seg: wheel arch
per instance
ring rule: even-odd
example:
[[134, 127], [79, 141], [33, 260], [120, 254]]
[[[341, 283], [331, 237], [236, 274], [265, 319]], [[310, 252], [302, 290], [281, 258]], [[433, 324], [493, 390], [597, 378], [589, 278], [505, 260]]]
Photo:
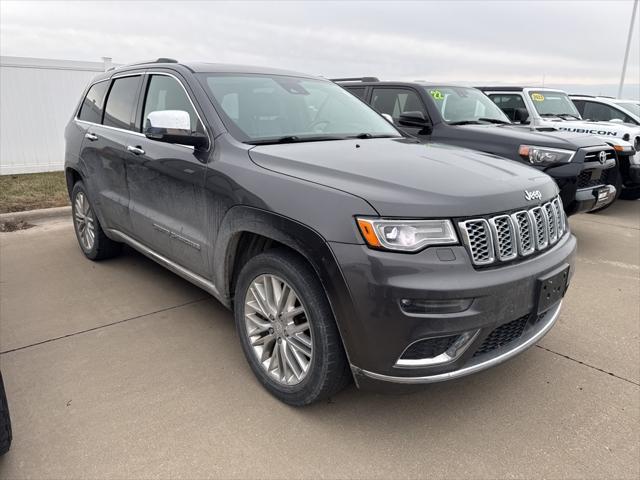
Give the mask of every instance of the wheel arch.
[[[339, 330], [347, 356], [349, 356], [349, 345], [352, 337], [347, 319], [355, 317], [355, 312], [348, 287], [329, 244], [318, 232], [301, 223], [278, 214], [253, 207], [237, 206], [230, 209], [225, 216], [220, 227], [215, 244], [213, 259], [214, 282], [220, 294], [220, 299], [231, 308], [233, 304], [233, 283], [243, 263], [243, 248], [255, 248], [255, 254], [265, 251], [265, 248], [247, 246], [247, 237], [258, 236], [271, 242], [269, 247], [281, 245], [297, 253], [307, 261], [316, 274], [326, 295]], [[244, 260], [251, 258], [251, 252]]]

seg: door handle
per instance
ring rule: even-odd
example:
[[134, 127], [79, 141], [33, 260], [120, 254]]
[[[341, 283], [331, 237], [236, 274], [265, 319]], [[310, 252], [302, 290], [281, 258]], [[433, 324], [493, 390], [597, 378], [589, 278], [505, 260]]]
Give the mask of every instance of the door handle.
[[86, 133], [85, 134], [85, 138], [91, 141], [95, 141], [98, 140], [98, 136], [93, 133], [88, 132]]
[[136, 155], [144, 155], [145, 151], [142, 148], [134, 146], [127, 146], [126, 148], [128, 152], [132, 153]]

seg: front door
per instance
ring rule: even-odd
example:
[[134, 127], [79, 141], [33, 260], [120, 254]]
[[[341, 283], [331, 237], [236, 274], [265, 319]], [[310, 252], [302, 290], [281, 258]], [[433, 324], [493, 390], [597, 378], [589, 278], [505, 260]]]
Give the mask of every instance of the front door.
[[[193, 272], [208, 278], [208, 241], [204, 186], [208, 152], [196, 150], [192, 147], [156, 141], [139, 134], [128, 146], [127, 179], [130, 197], [130, 210], [135, 236], [150, 248]], [[140, 132], [149, 113], [162, 110], [181, 110], [190, 114], [192, 130], [204, 132], [204, 128], [181, 82], [176, 77], [166, 74], [146, 74], [143, 99], [138, 123]]]

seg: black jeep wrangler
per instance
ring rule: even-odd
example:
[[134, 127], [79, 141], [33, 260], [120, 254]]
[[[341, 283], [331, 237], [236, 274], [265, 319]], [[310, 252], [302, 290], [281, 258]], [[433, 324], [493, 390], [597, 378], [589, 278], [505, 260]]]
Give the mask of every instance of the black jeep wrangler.
[[608, 181], [609, 176], [615, 175], [616, 151], [602, 140], [592, 135], [572, 134], [561, 132], [540, 132], [514, 125], [500, 109], [485, 95], [476, 88], [420, 82], [408, 82], [378, 81], [375, 77], [334, 79], [339, 84], [384, 115], [405, 132], [424, 142], [436, 142], [464, 147], [496, 155], [528, 164], [552, 176], [560, 188], [560, 193], [567, 215], [600, 209], [610, 204], [616, 198], [616, 189]]

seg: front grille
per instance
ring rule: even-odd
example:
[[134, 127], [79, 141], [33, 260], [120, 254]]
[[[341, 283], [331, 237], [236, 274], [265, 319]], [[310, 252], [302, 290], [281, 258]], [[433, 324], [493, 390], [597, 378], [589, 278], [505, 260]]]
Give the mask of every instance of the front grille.
[[541, 251], [556, 243], [566, 233], [566, 219], [560, 198], [556, 197], [551, 201], [527, 210], [519, 211], [509, 215], [500, 215], [487, 219], [474, 219], [458, 222], [464, 242], [471, 256], [473, 263], [479, 266], [488, 265], [498, 261], [504, 262], [529, 255], [537, 251]]
[[[595, 162], [604, 163], [609, 160], [616, 158], [615, 151], [611, 149], [606, 149], [608, 150], [590, 152], [586, 154], [584, 159], [585, 163], [590, 162]], [[605, 152], [605, 160], [601, 162], [601, 152]]]
[[510, 322], [502, 325], [493, 330], [474, 354], [474, 357], [480, 355], [485, 354], [504, 346], [516, 340], [521, 337], [524, 330], [531, 315], [526, 315]]
[[577, 189], [593, 188], [602, 185], [606, 185], [611, 183], [609, 178], [611, 173], [615, 169], [609, 168], [604, 170], [600, 170], [594, 174], [594, 169], [585, 170], [580, 173], [577, 178]]
[[452, 336], [442, 337], [422, 340], [414, 343], [407, 348], [400, 358], [402, 359], [409, 360], [432, 358], [442, 354], [448, 350], [458, 338], [458, 334]]

